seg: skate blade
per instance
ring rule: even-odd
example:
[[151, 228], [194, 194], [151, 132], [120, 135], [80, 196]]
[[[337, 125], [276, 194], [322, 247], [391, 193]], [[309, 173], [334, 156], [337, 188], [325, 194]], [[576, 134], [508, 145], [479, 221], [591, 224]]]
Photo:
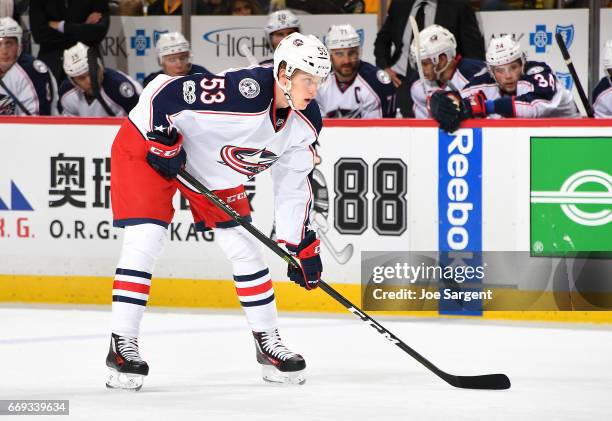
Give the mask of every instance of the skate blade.
[[107, 379], [106, 386], [109, 389], [132, 391], [138, 391], [142, 388], [143, 384], [144, 376], [136, 374], [128, 373], [121, 373], [113, 369], [109, 369], [109, 374]]
[[298, 371], [292, 372], [282, 372], [274, 367], [267, 365], [262, 365], [262, 376], [263, 380], [270, 383], [281, 384], [292, 384], [303, 385], [306, 381], [305, 370]]

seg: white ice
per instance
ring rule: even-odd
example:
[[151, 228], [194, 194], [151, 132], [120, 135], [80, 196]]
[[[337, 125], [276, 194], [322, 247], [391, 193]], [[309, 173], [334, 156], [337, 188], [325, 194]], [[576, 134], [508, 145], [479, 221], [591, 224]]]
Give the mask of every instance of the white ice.
[[[304, 386], [280, 386], [263, 383], [255, 359], [254, 346], [243, 316], [239, 313], [149, 311], [145, 316], [140, 340], [141, 352], [152, 368], [141, 392], [108, 391], [104, 385], [106, 373], [105, 361], [109, 339], [110, 308], [96, 307], [89, 309], [2, 307], [0, 311], [0, 399], [69, 399], [71, 420], [111, 421], [126, 420], [364, 420], [525, 421], [612, 420], [612, 328], [591, 325], [493, 323], [483, 321], [407, 319], [379, 319], [385, 326], [444, 370], [456, 374], [506, 373], [513, 383], [509, 391], [472, 391], [452, 388], [360, 321], [348, 316], [306, 317], [282, 314], [280, 332], [288, 346], [304, 355], [307, 361], [308, 379]], [[38, 416], [35, 420], [50, 418]]]

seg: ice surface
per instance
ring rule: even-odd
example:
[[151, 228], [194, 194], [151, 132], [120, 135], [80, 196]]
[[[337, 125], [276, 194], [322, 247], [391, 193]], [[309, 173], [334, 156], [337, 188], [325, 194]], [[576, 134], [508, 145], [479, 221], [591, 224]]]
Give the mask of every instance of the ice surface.
[[[307, 361], [307, 383], [303, 386], [281, 386], [268, 384], [261, 380], [251, 336], [242, 314], [165, 312], [150, 311], [145, 315], [140, 342], [141, 352], [152, 368], [140, 393], [109, 391], [104, 386], [106, 368], [104, 363], [109, 341], [110, 309], [23, 308], [3, 307], [0, 312], [0, 399], [69, 399], [71, 420], [313, 420], [364, 420], [525, 421], [612, 420], [612, 327], [516, 324], [458, 320], [380, 319], [385, 326], [444, 370], [454, 374], [506, 373], [513, 383], [510, 391], [476, 391], [455, 389], [443, 382], [357, 319], [337, 316], [315, 317], [282, 316], [280, 332], [289, 347], [303, 354]], [[23, 417], [41, 421], [48, 417]]]

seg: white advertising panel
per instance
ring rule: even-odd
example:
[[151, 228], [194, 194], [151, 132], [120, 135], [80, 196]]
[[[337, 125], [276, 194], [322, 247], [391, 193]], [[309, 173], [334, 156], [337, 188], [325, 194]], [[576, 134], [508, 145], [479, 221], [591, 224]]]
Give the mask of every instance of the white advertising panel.
[[[244, 54], [239, 51], [239, 46], [243, 44], [249, 47], [258, 61], [273, 57], [267, 46], [263, 27], [267, 21], [267, 16], [193, 16], [192, 21], [192, 40], [193, 62], [203, 66], [213, 72], [219, 72], [229, 68], [244, 67], [250, 65]], [[181, 18], [176, 16], [164, 17], [160, 16], [140, 17], [112, 16], [108, 34], [101, 44], [101, 50], [106, 66], [127, 72], [131, 76], [142, 82], [147, 75], [159, 70], [155, 48], [159, 36], [165, 32], [181, 31]], [[374, 62], [373, 45], [377, 32], [376, 15], [368, 14], [364, 15], [306, 15], [300, 16], [303, 32], [313, 34], [323, 39], [330, 25], [340, 23], [352, 23], [362, 38], [364, 60]]]
[[[596, 139], [604, 138], [608, 148], [612, 148], [612, 125], [605, 122], [582, 123], [577, 120], [573, 126], [549, 127], [491, 127], [464, 129], [454, 135], [446, 135], [432, 127], [410, 127], [406, 121], [394, 121], [392, 127], [358, 127], [352, 123], [331, 123], [322, 132], [319, 151], [322, 162], [313, 178], [314, 204], [313, 225], [321, 235], [326, 279], [330, 282], [359, 283], [361, 251], [435, 250], [445, 248], [449, 233], [463, 230], [475, 246], [487, 250], [530, 251], [530, 173], [535, 165], [546, 164], [546, 160], [530, 160], [530, 147], [533, 137], [560, 138]], [[14, 118], [10, 124], [3, 123], [0, 144], [12, 152], [0, 157], [0, 274], [112, 276], [118, 258], [121, 244], [121, 229], [113, 229], [110, 203], [110, 147], [121, 120], [96, 120], [99, 124], [79, 124], [77, 119], [59, 119], [60, 124], [17, 124]], [[214, 232], [196, 233], [186, 203], [177, 195], [174, 202], [176, 213], [169, 231], [170, 243], [155, 268], [155, 277], [202, 279], [231, 279], [231, 268], [214, 242]], [[254, 222], [266, 235], [272, 231], [273, 198], [268, 174], [264, 173], [245, 185], [252, 204]], [[270, 252], [265, 252], [275, 280], [285, 279], [286, 267], [283, 261]], [[612, 166], [604, 161], [603, 170], [612, 178]], [[550, 153], [560, 151], [552, 143]], [[588, 154], [581, 159], [587, 167]], [[565, 156], [576, 155], [569, 149]], [[467, 197], [469, 203], [457, 203]]]
[[604, 76], [603, 67], [603, 49], [605, 42], [612, 39], [612, 8], [602, 8], [600, 12], [600, 45], [599, 49], [600, 53], [600, 63], [599, 70], [600, 78]]

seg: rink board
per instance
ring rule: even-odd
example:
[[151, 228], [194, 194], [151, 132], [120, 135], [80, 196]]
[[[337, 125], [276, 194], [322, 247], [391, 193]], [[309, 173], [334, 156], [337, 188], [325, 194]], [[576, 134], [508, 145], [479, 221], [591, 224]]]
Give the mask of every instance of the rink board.
[[[121, 245], [121, 230], [113, 228], [109, 196], [110, 146], [121, 119], [23, 118], [2, 118], [2, 145], [11, 152], [0, 159], [0, 238], [2, 253], [0, 261], [0, 301], [106, 303], [110, 302], [110, 284]], [[354, 301], [359, 301], [360, 255], [361, 251], [442, 250], [448, 248], [448, 226], [443, 219], [448, 201], [447, 192], [440, 187], [440, 170], [448, 166], [449, 153], [439, 154], [440, 147], [451, 144], [455, 138], [446, 139], [430, 121], [391, 120], [367, 121], [328, 120], [320, 139], [323, 162], [319, 167], [319, 185], [327, 187], [328, 201], [319, 200], [318, 230], [326, 237], [322, 249], [326, 279]], [[465, 138], [479, 136], [481, 149], [478, 156], [468, 156], [468, 163], [481, 169], [480, 192], [465, 227], [469, 237], [485, 250], [534, 251], [530, 220], [531, 146], [535, 138], [564, 139], [612, 138], [612, 122], [588, 120], [506, 120], [471, 123], [455, 135]], [[191, 213], [176, 195], [175, 201], [176, 214], [170, 232], [171, 241], [156, 267], [150, 305], [185, 307], [239, 307], [230, 277], [231, 268], [214, 242], [214, 233], [196, 234], [191, 227]], [[317, 292], [308, 294], [285, 281], [285, 263], [266, 251], [281, 310], [335, 312], [345, 309]], [[268, 173], [247, 184], [255, 223], [265, 233], [270, 232], [273, 220], [272, 195]], [[537, 319], [557, 317], [543, 314], [504, 314], [497, 312], [486, 317], [512, 317]], [[575, 312], [558, 316], [565, 320], [589, 317]], [[545, 242], [535, 247], [553, 247]], [[596, 319], [611, 318], [602, 313]], [[346, 262], [337, 262], [332, 253]]]

